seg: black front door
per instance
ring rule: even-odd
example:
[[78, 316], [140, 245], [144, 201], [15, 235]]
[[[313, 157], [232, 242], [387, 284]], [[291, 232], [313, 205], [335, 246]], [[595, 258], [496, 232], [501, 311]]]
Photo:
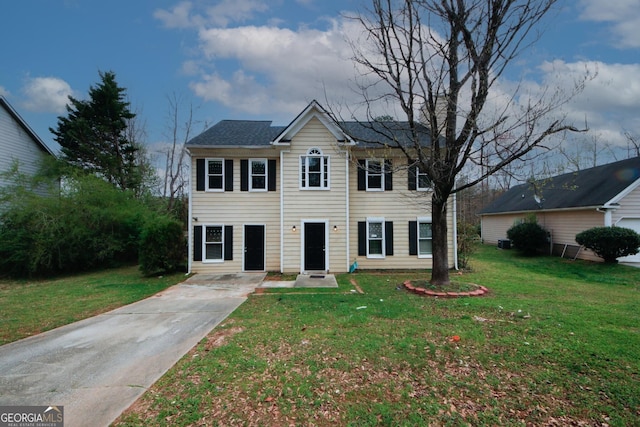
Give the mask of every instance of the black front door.
[[304, 246], [305, 250], [305, 271], [324, 271], [326, 267], [325, 266], [325, 223], [304, 223], [304, 236], [305, 242]]
[[265, 231], [263, 225], [245, 225], [244, 234], [244, 254], [245, 270], [256, 270], [260, 271], [264, 270], [265, 245], [264, 243]]

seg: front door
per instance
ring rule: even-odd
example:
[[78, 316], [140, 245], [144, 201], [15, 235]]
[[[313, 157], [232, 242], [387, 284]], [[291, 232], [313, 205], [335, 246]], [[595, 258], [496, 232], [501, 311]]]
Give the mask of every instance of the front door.
[[305, 271], [323, 271], [326, 269], [325, 262], [325, 223], [304, 223], [304, 239], [305, 258], [304, 265]]
[[261, 271], [265, 269], [264, 263], [265, 253], [265, 227], [262, 225], [245, 225], [244, 232], [244, 256], [245, 270], [249, 271], [254, 270]]

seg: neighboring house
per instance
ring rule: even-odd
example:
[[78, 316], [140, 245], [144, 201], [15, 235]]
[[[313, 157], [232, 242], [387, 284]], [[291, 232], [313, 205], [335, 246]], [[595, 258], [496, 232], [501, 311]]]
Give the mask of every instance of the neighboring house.
[[[575, 235], [584, 230], [595, 227], [610, 226], [618, 226], [632, 229], [640, 233], [640, 156], [620, 161], [517, 186], [509, 190], [481, 211], [482, 238], [485, 243], [496, 244], [499, 240], [507, 238], [506, 232], [511, 226], [533, 214], [537, 218], [537, 222], [550, 233], [553, 252], [560, 255], [575, 257], [576, 253], [578, 258], [601, 261], [593, 252], [580, 247], [575, 240]], [[627, 262], [640, 262], [640, 254], [618, 259]]]
[[[347, 272], [356, 259], [360, 269], [399, 269], [432, 268], [430, 190], [426, 177], [410, 166], [401, 151], [370, 143], [380, 134], [369, 126], [354, 122], [337, 122], [314, 100], [287, 126], [272, 126], [270, 121], [221, 121], [186, 144], [191, 159], [190, 218], [189, 236], [190, 258], [189, 271], [203, 273], [254, 271], [276, 271], [288, 273]], [[452, 201], [449, 207], [449, 259], [451, 267], [455, 267], [455, 209]], [[393, 122], [398, 129], [398, 138], [402, 137], [402, 123]]]
[[[4, 97], [0, 96], [0, 172], [5, 172], [9, 170], [17, 160], [20, 173], [31, 175], [36, 173], [43, 157], [54, 154], [27, 124], [11, 106]], [[8, 185], [7, 181], [0, 177], [0, 187]]]

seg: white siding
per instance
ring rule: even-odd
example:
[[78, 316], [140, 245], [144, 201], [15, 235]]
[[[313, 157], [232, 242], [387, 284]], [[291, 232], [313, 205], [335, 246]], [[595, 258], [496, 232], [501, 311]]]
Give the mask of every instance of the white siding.
[[[7, 172], [12, 166], [15, 160], [19, 162], [19, 172], [31, 175], [35, 174], [38, 169], [39, 163], [43, 157], [49, 155], [32, 138], [7, 110], [0, 104], [0, 172]], [[0, 177], [0, 186], [7, 185], [7, 181]]]
[[[416, 255], [409, 255], [409, 221], [415, 221], [419, 218], [431, 217], [431, 199], [432, 193], [427, 191], [408, 191], [408, 171], [406, 158], [401, 154], [391, 159], [393, 170], [393, 191], [358, 191], [357, 179], [358, 169], [356, 159], [352, 162], [350, 172], [350, 226], [351, 230], [350, 247], [351, 260], [357, 259], [359, 268], [368, 269], [432, 269], [432, 258], [420, 258]], [[394, 254], [383, 259], [358, 256], [358, 222], [365, 221], [369, 217], [382, 217], [387, 221], [393, 222], [393, 240]], [[448, 206], [448, 259], [450, 267], [454, 267], [454, 249], [452, 220], [453, 216], [453, 210], [452, 197]], [[355, 152], [353, 157], [365, 158], [383, 158], [384, 153], [379, 154], [372, 150], [365, 152]]]
[[638, 187], [633, 190], [619, 202], [620, 206], [617, 210], [613, 211], [612, 216], [612, 223], [613, 225], [617, 224], [619, 220], [624, 218], [631, 219], [635, 219], [640, 218], [640, 187]]
[[[191, 169], [191, 180], [192, 226], [212, 224], [233, 225], [233, 259], [219, 263], [193, 262], [192, 271], [202, 273], [213, 273], [236, 272], [242, 271], [244, 250], [243, 233], [244, 225], [265, 225], [265, 244], [266, 254], [265, 269], [269, 271], [278, 271], [280, 267], [279, 249], [280, 245], [280, 210], [279, 191], [261, 192], [240, 191], [240, 159], [259, 158], [276, 159], [276, 184], [279, 189], [280, 177], [278, 151], [271, 149], [250, 150], [244, 149], [217, 149], [214, 156], [211, 151], [201, 150], [192, 150]], [[196, 159], [209, 157], [233, 159], [233, 173], [234, 179], [233, 192], [218, 192], [196, 191]]]
[[[534, 212], [538, 223], [544, 228], [551, 233], [553, 243], [563, 245], [565, 244], [579, 246], [575, 240], [575, 235], [584, 230], [594, 227], [604, 226], [604, 214], [593, 209], [586, 210], [575, 210], [540, 212]], [[483, 215], [481, 229], [482, 239], [485, 244], [497, 244], [498, 240], [507, 238], [506, 232], [517, 222], [524, 220], [532, 214], [526, 213], [515, 214], [509, 213], [494, 215]], [[578, 258], [598, 261], [602, 261], [590, 251], [582, 249]]]
[[[284, 241], [283, 268], [284, 272], [298, 272], [303, 269], [302, 262], [302, 222], [306, 220], [315, 221], [326, 221], [328, 225], [328, 259], [326, 267], [330, 271], [343, 272], [348, 270], [346, 239], [347, 228], [346, 157], [344, 150], [338, 148], [336, 139], [318, 119], [313, 118], [292, 139], [290, 149], [284, 153], [284, 170], [283, 174], [284, 184], [283, 213]], [[329, 190], [308, 190], [300, 188], [300, 157], [306, 155], [310, 148], [319, 148], [329, 159]], [[294, 225], [299, 229], [296, 233], [290, 232]], [[337, 232], [332, 231], [334, 225], [338, 227]]]

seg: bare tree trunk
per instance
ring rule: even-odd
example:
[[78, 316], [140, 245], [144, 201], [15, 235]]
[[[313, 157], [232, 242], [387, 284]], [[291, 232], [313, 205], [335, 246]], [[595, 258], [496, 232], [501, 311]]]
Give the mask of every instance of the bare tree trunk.
[[432, 273], [430, 283], [436, 285], [446, 285], [450, 283], [449, 274], [448, 247], [447, 237], [448, 235], [447, 214], [447, 198], [440, 197], [435, 191], [432, 197], [432, 240], [433, 246]]

